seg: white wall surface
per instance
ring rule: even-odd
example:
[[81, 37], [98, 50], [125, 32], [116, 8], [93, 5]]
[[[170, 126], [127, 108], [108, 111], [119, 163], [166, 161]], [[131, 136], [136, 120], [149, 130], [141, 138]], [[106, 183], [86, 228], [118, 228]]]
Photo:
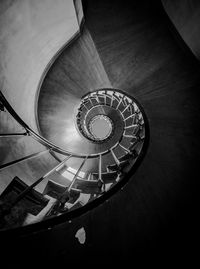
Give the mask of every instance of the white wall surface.
[[79, 30], [79, 25], [77, 20], [77, 16], [73, 0], [17, 0], [13, 1], [5, 0], [1, 0], [0, 3], [0, 86], [2, 91], [15, 110], [29, 126], [36, 130], [35, 115], [35, 99], [39, 82], [45, 68], [51, 59], [62, 46], [72, 39]]
[[[14, 109], [25, 122], [37, 132], [35, 117], [35, 100], [39, 83], [45, 69], [58, 51], [70, 41], [79, 31], [79, 25], [73, 0], [0, 0], [0, 89]], [[0, 171], [0, 194], [14, 177], [18, 176], [29, 185], [55, 166], [58, 162], [49, 154], [45, 154], [39, 158], [35, 158], [13, 166]], [[16, 160], [25, 156], [45, 149], [45, 147], [36, 142], [31, 137], [22, 137], [18, 139], [14, 139], [0, 138], [0, 164], [4, 164], [11, 161]], [[0, 112], [0, 133], [19, 132], [20, 129], [10, 116], [5, 112]], [[36, 189], [42, 191], [46, 182], [42, 182]], [[79, 17], [81, 13], [78, 11]]]

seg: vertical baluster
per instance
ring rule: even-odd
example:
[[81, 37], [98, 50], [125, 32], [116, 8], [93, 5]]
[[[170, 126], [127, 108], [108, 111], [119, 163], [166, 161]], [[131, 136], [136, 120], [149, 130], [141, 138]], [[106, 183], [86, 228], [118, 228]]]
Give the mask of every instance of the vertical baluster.
[[104, 98], [104, 102], [106, 106], [106, 98], [107, 92], [105, 90]]
[[119, 100], [121, 101], [119, 101], [117, 106], [116, 109], [117, 110], [122, 102], [122, 99]]
[[120, 162], [116, 156], [113, 150], [111, 148], [111, 153], [115, 161], [118, 166], [120, 165]]
[[67, 192], [71, 192], [70, 191], [74, 184], [81, 170], [88, 158], [89, 157], [86, 157], [81, 164], [74, 177], [71, 183], [67, 188]]
[[36, 186], [46, 178], [50, 175], [56, 170], [62, 166], [68, 159], [72, 157], [72, 155], [67, 156], [61, 163], [60, 163], [48, 172], [43, 176], [40, 178], [35, 182], [28, 187], [14, 200], [10, 206], [10, 208], [11, 208], [22, 199]]
[[124, 149], [124, 151], [125, 151], [130, 154], [131, 152], [131, 151], [123, 146], [124, 145], [119, 144], [120, 147]]
[[87, 111], [89, 110], [84, 102], [83, 104]]
[[121, 113], [123, 114], [128, 108], [129, 110], [130, 105], [130, 103], [127, 107], [126, 105], [126, 107]]
[[90, 102], [93, 108], [94, 105], [90, 97], [89, 98]]
[[98, 173], [99, 171], [99, 179], [102, 183], [102, 156], [100, 153], [99, 158], [99, 166], [98, 171], [99, 169]]

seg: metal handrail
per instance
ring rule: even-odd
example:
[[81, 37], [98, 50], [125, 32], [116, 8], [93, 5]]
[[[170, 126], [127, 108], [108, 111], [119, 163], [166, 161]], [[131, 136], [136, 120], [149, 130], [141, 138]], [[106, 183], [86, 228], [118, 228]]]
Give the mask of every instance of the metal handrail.
[[57, 153], [61, 154], [66, 156], [71, 155], [74, 157], [79, 158], [86, 158], [84, 157], [92, 158], [96, 158], [100, 155], [99, 154], [105, 155], [108, 151], [107, 151], [100, 153], [94, 153], [89, 155], [87, 154], [72, 153], [72, 152], [65, 150], [57, 146], [53, 143], [49, 141], [31, 129], [20, 117], [14, 110], [9, 103], [3, 94], [1, 90], [0, 92], [0, 98], [2, 102], [6, 109], [12, 116], [27, 132], [32, 137], [41, 144], [54, 151]]
[[[38, 179], [18, 195], [4, 210], [0, 210], [0, 217], [4, 217], [5, 215], [9, 213], [10, 209], [14, 206], [20, 201], [40, 183], [50, 175], [56, 171], [58, 171], [60, 167], [66, 163], [68, 159], [75, 157], [76, 158], [84, 158], [74, 177], [70, 185], [66, 189], [62, 196], [61, 195], [61, 200], [58, 200], [59, 203], [65, 200], [68, 196], [73, 186], [76, 181], [81, 170], [84, 165], [89, 158], [99, 158], [98, 171], [98, 179], [101, 184], [103, 184], [101, 190], [102, 195], [105, 191], [105, 184], [102, 177], [102, 156], [110, 152], [116, 164], [121, 172], [121, 165], [119, 157], [115, 154], [114, 149], [119, 145], [126, 153], [130, 154], [133, 152], [128, 149], [119, 143], [121, 140], [117, 141], [113, 146], [103, 152], [91, 154], [84, 154], [72, 153], [57, 146], [38, 134], [29, 127], [21, 118], [15, 111], [11, 106], [1, 91], [0, 92], [0, 102], [3, 106], [3, 111], [4, 107], [18, 123], [25, 129], [26, 133], [20, 133], [2, 134], [2, 136], [15, 136], [26, 135], [30, 136], [41, 144], [45, 146], [47, 150], [32, 154], [26, 156], [22, 158], [8, 163], [1, 166], [0, 165], [0, 169], [3, 169], [20, 162], [24, 161], [28, 159], [33, 158], [46, 152], [50, 152], [60, 163], [53, 168], [43, 176]], [[125, 130], [134, 126], [138, 126], [138, 124], [133, 124], [129, 126], [124, 126], [124, 131], [121, 137], [133, 137], [135, 136], [125, 135]], [[135, 104], [137, 108], [132, 110], [135, 112], [126, 118], [122, 117], [124, 122], [130, 117], [131, 117], [137, 113], [137, 111], [134, 111], [138, 109], [137, 104]], [[131, 101], [123, 111], [118, 110], [123, 114], [125, 110], [132, 106], [134, 107], [134, 101]], [[54, 153], [58, 153], [65, 156], [64, 160], [60, 160]], [[123, 98], [123, 94], [121, 93], [122, 97], [118, 103], [116, 110], [117, 110], [121, 103]], [[113, 94], [111, 98], [117, 100], [118, 98]], [[97, 106], [101, 104], [97, 104], [92, 107]], [[98, 96], [99, 89], [97, 92], [97, 98]], [[105, 99], [105, 105], [106, 103], [106, 97]], [[83, 101], [82, 105], [85, 105]], [[91, 109], [86, 109], [89, 111]]]
[[[87, 154], [74, 153], [63, 149], [51, 142], [46, 139], [42, 136], [38, 134], [29, 127], [21, 118], [15, 111], [11, 106], [3, 94], [1, 90], [0, 92], [0, 100], [3, 105], [4, 105], [6, 109], [12, 116], [26, 131], [26, 133], [25, 134], [30, 136], [44, 146], [48, 148], [51, 152], [55, 152], [65, 156], [71, 155], [72, 157], [81, 158], [85, 158], [87, 157], [88, 159], [93, 158], [99, 158], [100, 154], [102, 156], [110, 152], [111, 150], [112, 149], [105, 150], [107, 151], [97, 153]], [[134, 116], [135, 113], [134, 113], [124, 120], [126, 120], [130, 117]], [[100, 90], [97, 90], [97, 94], [99, 91]], [[116, 145], [115, 146], [111, 148], [113, 149]], [[131, 104], [128, 105], [132, 105], [132, 102]], [[127, 127], [123, 128], [126, 129], [126, 128]]]

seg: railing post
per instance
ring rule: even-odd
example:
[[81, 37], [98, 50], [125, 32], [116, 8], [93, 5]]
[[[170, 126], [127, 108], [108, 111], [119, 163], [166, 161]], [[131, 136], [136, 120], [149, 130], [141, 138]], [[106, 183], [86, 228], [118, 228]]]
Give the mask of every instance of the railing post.
[[81, 164], [74, 177], [70, 185], [70, 186], [67, 187], [67, 191], [70, 192], [72, 187], [74, 184], [80, 172], [86, 161], [88, 157], [86, 157]]

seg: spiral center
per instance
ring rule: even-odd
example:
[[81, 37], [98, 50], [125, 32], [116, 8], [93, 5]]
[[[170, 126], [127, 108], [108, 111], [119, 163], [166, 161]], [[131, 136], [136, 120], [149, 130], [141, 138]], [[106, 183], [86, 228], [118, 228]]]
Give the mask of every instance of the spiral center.
[[104, 140], [109, 137], [112, 132], [113, 128], [111, 119], [108, 117], [104, 115], [98, 115], [94, 117], [93, 117], [90, 122], [89, 125], [89, 130], [91, 134], [95, 139], [100, 140]]

